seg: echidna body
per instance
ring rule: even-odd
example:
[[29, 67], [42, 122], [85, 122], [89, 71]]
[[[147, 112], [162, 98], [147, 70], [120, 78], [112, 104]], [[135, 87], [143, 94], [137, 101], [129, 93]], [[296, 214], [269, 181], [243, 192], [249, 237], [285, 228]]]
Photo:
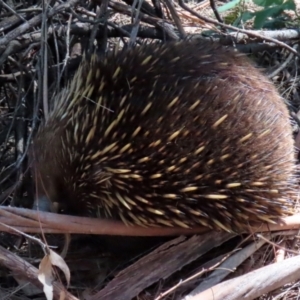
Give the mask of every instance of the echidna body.
[[293, 141], [287, 108], [270, 81], [242, 55], [209, 42], [196, 42], [179, 42], [145, 45], [109, 55], [102, 61], [95, 55], [90, 61], [83, 62], [72, 81], [56, 98], [49, 119], [40, 129], [34, 141], [33, 149], [39, 196], [46, 196], [53, 202], [63, 203], [70, 213], [88, 216], [98, 216], [121, 219], [127, 224], [137, 224], [143, 226], [175, 226], [190, 227], [201, 225], [231, 231], [235, 231], [247, 226], [248, 222], [270, 221], [289, 212], [289, 197], [293, 189], [294, 167]]

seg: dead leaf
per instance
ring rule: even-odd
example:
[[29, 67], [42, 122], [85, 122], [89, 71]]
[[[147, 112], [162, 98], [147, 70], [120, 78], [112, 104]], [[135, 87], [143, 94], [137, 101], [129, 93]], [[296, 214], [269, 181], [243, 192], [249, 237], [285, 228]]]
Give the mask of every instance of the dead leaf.
[[70, 271], [67, 265], [62, 257], [52, 250], [50, 248], [50, 258], [52, 265], [54, 265], [60, 269], [64, 274], [66, 278], [67, 282], [67, 286], [69, 286], [70, 282]]
[[39, 266], [39, 272], [38, 277], [39, 281], [43, 284], [43, 290], [47, 299], [48, 300], [53, 300], [53, 286], [52, 284], [54, 280], [53, 272], [51, 263], [49, 255], [46, 255], [42, 260]]

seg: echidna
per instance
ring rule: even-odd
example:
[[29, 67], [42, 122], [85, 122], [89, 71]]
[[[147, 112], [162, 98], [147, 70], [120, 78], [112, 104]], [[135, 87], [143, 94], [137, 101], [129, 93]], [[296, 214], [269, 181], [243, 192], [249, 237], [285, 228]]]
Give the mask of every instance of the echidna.
[[289, 196], [293, 190], [294, 172], [294, 158], [293, 141], [288, 111], [272, 83], [241, 54], [212, 43], [203, 41], [181, 42], [144, 45], [109, 55], [102, 60], [95, 55], [82, 63], [72, 81], [55, 99], [52, 110], [46, 123], [41, 126], [33, 143], [34, 163], [39, 197], [46, 196], [53, 202], [63, 203], [67, 212], [78, 215], [117, 218], [128, 224], [135, 224], [143, 226], [174, 226], [191, 227], [199, 225], [230, 231], [236, 231], [247, 226], [249, 222], [271, 222], [274, 218], [285, 215], [290, 209]]

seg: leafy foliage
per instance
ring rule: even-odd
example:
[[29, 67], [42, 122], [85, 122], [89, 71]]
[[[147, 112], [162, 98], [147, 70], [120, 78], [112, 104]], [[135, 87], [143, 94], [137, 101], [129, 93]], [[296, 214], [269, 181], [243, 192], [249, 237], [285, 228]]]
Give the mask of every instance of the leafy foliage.
[[[285, 13], [288, 10], [296, 11], [296, 6], [294, 0], [234, 0], [222, 6], [217, 10], [220, 12], [224, 12], [228, 10], [233, 9], [231, 13], [225, 17], [226, 24], [232, 24], [238, 26], [242, 23], [246, 22], [254, 18], [253, 25], [254, 29], [268, 28], [272, 29], [276, 29], [284, 27], [289, 18]], [[251, 1], [255, 4], [263, 9], [253, 12], [244, 9], [245, 3]]]

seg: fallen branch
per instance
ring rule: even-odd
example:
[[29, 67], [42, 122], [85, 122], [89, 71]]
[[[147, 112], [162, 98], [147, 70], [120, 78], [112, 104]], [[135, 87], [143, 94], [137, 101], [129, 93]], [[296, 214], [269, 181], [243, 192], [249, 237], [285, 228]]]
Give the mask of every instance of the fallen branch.
[[[167, 228], [159, 228], [157, 227], [147, 228], [136, 226], [128, 226], [119, 221], [81, 217], [42, 212], [28, 209], [0, 206], [0, 231], [15, 233], [13, 229], [6, 226], [9, 226], [24, 232], [40, 233], [42, 228], [43, 233], [58, 233], [63, 234], [67, 233], [103, 235], [139, 236], [155, 236], [190, 235], [203, 233], [209, 231], [209, 229], [201, 226], [189, 229], [177, 227]], [[300, 213], [295, 215], [277, 220], [277, 224], [268, 224], [252, 226], [243, 233], [269, 232], [281, 230], [288, 230], [300, 228]]]
[[247, 300], [251, 300], [285, 285], [286, 284], [300, 279], [300, 257], [299, 255], [280, 262], [272, 264], [236, 278], [223, 282], [196, 295], [184, 298], [190, 300], [241, 300], [239, 299]]

